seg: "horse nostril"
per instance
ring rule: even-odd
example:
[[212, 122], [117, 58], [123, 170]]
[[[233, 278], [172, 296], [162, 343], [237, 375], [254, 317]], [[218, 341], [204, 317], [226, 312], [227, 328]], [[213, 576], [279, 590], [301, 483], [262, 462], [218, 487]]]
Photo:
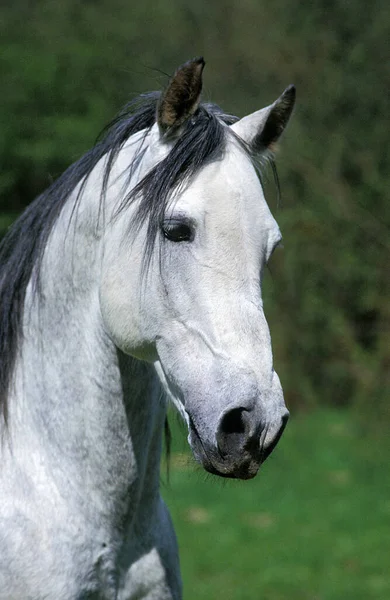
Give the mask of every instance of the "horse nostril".
[[240, 407], [228, 411], [221, 418], [216, 436], [218, 450], [223, 457], [229, 454], [235, 454], [244, 448], [247, 442], [249, 425], [248, 410], [242, 407]]
[[287, 424], [289, 418], [289, 414], [290, 413], [286, 412], [281, 419], [282, 423], [276, 435], [272, 441], [269, 446], [264, 449], [263, 450], [262, 461], [263, 463], [266, 459], [271, 453], [276, 446], [282, 435]]
[[219, 431], [222, 434], [241, 434], [245, 433], [246, 426], [243, 416], [245, 409], [243, 408], [237, 408], [229, 411], [224, 415], [221, 421]]
[[290, 416], [289, 412], [287, 412], [283, 415], [282, 420], [282, 432], [283, 432], [286, 426]]

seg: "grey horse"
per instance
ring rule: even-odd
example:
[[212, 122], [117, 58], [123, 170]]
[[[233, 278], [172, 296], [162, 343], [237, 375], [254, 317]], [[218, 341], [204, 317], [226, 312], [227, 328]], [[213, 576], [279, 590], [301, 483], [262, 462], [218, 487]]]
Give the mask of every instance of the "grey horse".
[[127, 106], [92, 150], [77, 162], [26, 210], [2, 242], [0, 253], [0, 398], [1, 402], [0, 487], [0, 600], [178, 600], [182, 594], [177, 545], [170, 517], [160, 494], [159, 472], [167, 396], [172, 400], [187, 423], [191, 450], [208, 472], [224, 477], [247, 479], [254, 476], [279, 439], [288, 418], [280, 383], [273, 366], [270, 335], [263, 311], [260, 282], [265, 265], [281, 239], [280, 230], [265, 201], [261, 181], [261, 163], [272, 159], [272, 148], [284, 130], [293, 109], [296, 91], [292, 85], [273, 104], [240, 120], [224, 113], [218, 106], [200, 103], [204, 60], [198, 57], [179, 67], [163, 93], [148, 94]]

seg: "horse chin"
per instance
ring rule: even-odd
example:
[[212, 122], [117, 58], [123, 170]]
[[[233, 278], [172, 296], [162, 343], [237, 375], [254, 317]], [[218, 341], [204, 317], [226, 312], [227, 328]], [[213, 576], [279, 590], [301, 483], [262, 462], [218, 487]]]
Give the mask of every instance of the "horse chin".
[[246, 480], [254, 478], [258, 472], [260, 465], [252, 461], [249, 463], [245, 463], [235, 466], [217, 465], [219, 466], [214, 465], [210, 463], [203, 463], [205, 470], [210, 473], [219, 477], [224, 478]]

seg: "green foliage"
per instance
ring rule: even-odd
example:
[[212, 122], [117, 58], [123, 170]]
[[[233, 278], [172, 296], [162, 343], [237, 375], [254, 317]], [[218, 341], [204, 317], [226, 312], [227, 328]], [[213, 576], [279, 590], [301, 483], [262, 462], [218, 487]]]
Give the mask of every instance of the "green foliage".
[[163, 487], [163, 496], [171, 510], [179, 544], [186, 600], [251, 600], [259, 598], [270, 600], [381, 600], [390, 597], [390, 576], [388, 566], [390, 543], [387, 535], [390, 525], [390, 474], [388, 466], [389, 439], [383, 440], [381, 453], [373, 446], [350, 411], [332, 411], [328, 409], [291, 420], [278, 446], [254, 480], [242, 482], [224, 481], [195, 472], [184, 436], [173, 430], [174, 451], [172, 455], [170, 485]]
[[[390, 26], [388, 4], [385, 0], [313, 2], [230, 0], [224, 2], [149, 0], [137, 4], [126, 0], [68, 2], [16, 0], [2, 5], [0, 17], [1, 110], [0, 115], [0, 200], [1, 228], [70, 164], [89, 148], [102, 128], [128, 99], [143, 91], [162, 88], [166, 81], [165, 74], [190, 57], [204, 53], [207, 62], [204, 97], [219, 102], [225, 109], [241, 116], [274, 100], [289, 83], [294, 82], [298, 90], [298, 105], [278, 158], [283, 200], [282, 209], [274, 209], [285, 238], [285, 252], [276, 254], [264, 283], [265, 302], [274, 344], [275, 360], [290, 406], [310, 407], [317, 404], [354, 405], [368, 424], [383, 423], [388, 415], [390, 347], [389, 271], [390, 215], [388, 166], [390, 154], [387, 108], [389, 79], [387, 55]], [[273, 209], [273, 187], [268, 192]]]

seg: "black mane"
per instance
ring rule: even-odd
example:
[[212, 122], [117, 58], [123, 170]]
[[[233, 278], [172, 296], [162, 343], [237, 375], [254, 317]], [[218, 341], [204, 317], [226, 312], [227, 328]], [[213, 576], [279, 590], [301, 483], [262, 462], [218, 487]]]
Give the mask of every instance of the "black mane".
[[[112, 166], [124, 143], [134, 134], [142, 130], [148, 131], [156, 121], [156, 110], [160, 92], [155, 92], [142, 96], [127, 105], [119, 115], [106, 129], [94, 147], [72, 166], [41, 195], [33, 201], [12, 227], [0, 244], [0, 410], [7, 422], [7, 397], [22, 333], [23, 312], [26, 290], [30, 280], [34, 277], [35, 290], [39, 295], [39, 273], [47, 240], [66, 202], [78, 183], [83, 182], [75, 202], [77, 203], [88, 177], [98, 162], [104, 155], [108, 156], [103, 177], [101, 200], [103, 200]], [[117, 212], [122, 211], [137, 198], [139, 203], [133, 225], [139, 226], [147, 222], [147, 233], [145, 255], [146, 261], [150, 258], [171, 192], [187, 182], [207, 163], [218, 158], [224, 151], [227, 128], [223, 125], [233, 123], [237, 118], [225, 114], [215, 104], [201, 104], [193, 117], [187, 121], [180, 136], [165, 159], [156, 165], [123, 200]], [[141, 160], [142, 152], [134, 160]], [[129, 165], [129, 175], [132, 170], [133, 165]]]

